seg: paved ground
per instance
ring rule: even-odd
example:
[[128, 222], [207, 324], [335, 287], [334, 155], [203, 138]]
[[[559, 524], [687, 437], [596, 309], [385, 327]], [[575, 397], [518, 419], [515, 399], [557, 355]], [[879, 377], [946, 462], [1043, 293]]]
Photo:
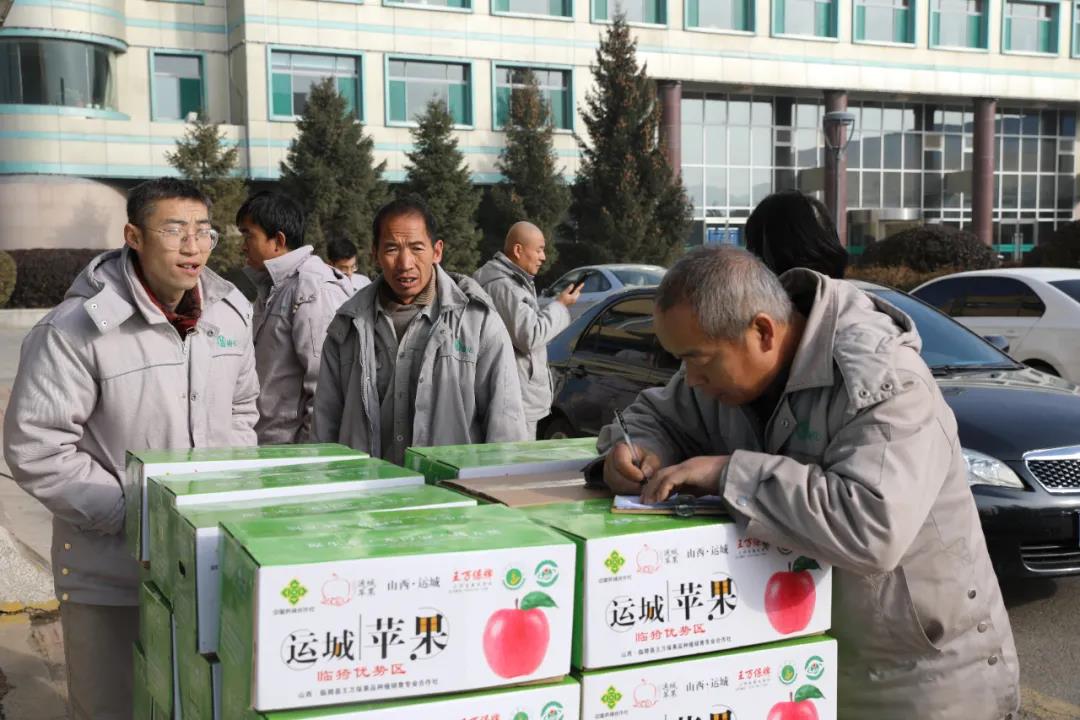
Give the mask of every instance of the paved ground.
[[[51, 587], [47, 566], [51, 531], [48, 513], [5, 477], [0, 477], [0, 720], [65, 720], [62, 643], [55, 611], [39, 602]], [[1023, 720], [1077, 720], [1080, 716], [1080, 683], [1076, 679], [1080, 661], [1080, 577], [1053, 581], [1011, 581], [1005, 583], [1006, 597], [1020, 656], [1024, 699]], [[4, 410], [18, 360], [18, 348], [25, 331], [0, 328], [0, 418]], [[38, 603], [43, 609], [19, 608], [28, 603]], [[0, 474], [9, 472], [0, 459]]]

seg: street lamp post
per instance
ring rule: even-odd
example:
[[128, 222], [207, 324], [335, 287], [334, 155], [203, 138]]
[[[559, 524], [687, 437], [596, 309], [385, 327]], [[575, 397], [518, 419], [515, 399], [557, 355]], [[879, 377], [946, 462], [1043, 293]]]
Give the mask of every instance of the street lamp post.
[[831, 154], [833, 165], [833, 180], [831, 209], [833, 216], [833, 222], [839, 229], [841, 214], [847, 209], [841, 207], [840, 190], [843, 175], [840, 162], [843, 157], [851, 138], [851, 133], [856, 119], [853, 113], [845, 111], [834, 111], [825, 113], [823, 119], [823, 132], [827, 149]]

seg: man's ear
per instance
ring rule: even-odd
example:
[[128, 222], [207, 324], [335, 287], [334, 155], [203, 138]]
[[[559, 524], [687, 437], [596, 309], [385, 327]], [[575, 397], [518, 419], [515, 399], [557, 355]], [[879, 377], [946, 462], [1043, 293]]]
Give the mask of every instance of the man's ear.
[[278, 250], [284, 251], [288, 251], [287, 241], [286, 237], [282, 231], [278, 231], [273, 238], [275, 245]]
[[442, 262], [444, 246], [443, 240], [440, 239], [435, 241], [433, 245], [434, 255], [434, 263], [438, 264]]
[[134, 225], [130, 223], [127, 223], [124, 228], [124, 240], [126, 245], [135, 251], [141, 251], [142, 247], [142, 235], [140, 230]]
[[765, 313], [759, 313], [754, 318], [751, 324], [754, 331], [754, 335], [759, 345], [759, 348], [763, 353], [772, 351], [778, 346], [777, 339], [777, 333], [778, 327], [776, 322], [772, 317]]

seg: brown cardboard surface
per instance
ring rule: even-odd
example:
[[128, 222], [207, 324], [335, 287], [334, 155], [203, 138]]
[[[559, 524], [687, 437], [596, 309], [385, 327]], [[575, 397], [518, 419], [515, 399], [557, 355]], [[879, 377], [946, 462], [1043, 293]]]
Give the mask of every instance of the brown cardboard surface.
[[607, 488], [586, 487], [583, 475], [579, 472], [565, 473], [526, 474], [528, 475], [445, 480], [439, 483], [443, 486], [482, 500], [499, 503], [512, 507], [522, 507], [589, 500], [614, 497]]

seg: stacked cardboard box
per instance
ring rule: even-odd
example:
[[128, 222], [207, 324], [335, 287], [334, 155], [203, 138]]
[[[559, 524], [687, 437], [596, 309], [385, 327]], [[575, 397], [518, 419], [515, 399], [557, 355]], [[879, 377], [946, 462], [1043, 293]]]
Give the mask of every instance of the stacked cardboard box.
[[125, 495], [127, 502], [125, 521], [125, 536], [134, 556], [141, 561], [149, 562], [149, 532], [146, 489], [147, 479], [153, 476], [292, 465], [362, 457], [367, 455], [339, 444], [303, 445], [232, 448], [197, 448], [193, 449], [128, 451], [125, 463]]
[[[280, 519], [312, 519], [308, 530], [337, 527], [331, 517], [353, 515], [362, 509], [368, 514], [420, 507], [474, 506], [476, 501], [449, 490], [424, 485], [422, 476], [377, 459], [362, 458], [330, 462], [242, 470], [210, 471], [149, 478], [146, 492], [149, 525], [156, 530], [150, 548], [152, 559], [141, 593], [142, 621], [139, 651], [143, 654], [146, 695], [154, 709], [155, 720], [177, 717], [193, 720], [220, 720], [221, 668], [216, 656], [219, 591], [218, 563], [219, 547], [218, 523], [223, 520]], [[297, 528], [283, 524], [279, 531], [289, 533]]]
[[[258, 718], [260, 713], [352, 703], [367, 703], [473, 691], [561, 678], [569, 671], [574, 589], [574, 546], [565, 537], [501, 505], [355, 516], [356, 529], [287, 537], [277, 535], [276, 520], [223, 523], [221, 656], [223, 671], [223, 713], [231, 720]], [[348, 713], [365, 713], [375, 706], [348, 709]]]
[[590, 462], [596, 459], [596, 438], [582, 438], [531, 442], [410, 448], [406, 453], [405, 466], [423, 474], [429, 484], [453, 480], [555, 473], [578, 474]]
[[631, 718], [675, 717], [767, 717], [770, 698], [786, 699], [782, 668], [817, 657], [823, 669], [797, 700], [815, 703], [819, 718], [835, 718], [835, 644], [825, 637], [780, 646], [766, 644], [823, 633], [829, 628], [831, 612], [831, 570], [795, 553], [743, 535], [729, 518], [611, 513], [609, 500], [525, 508], [527, 516], [563, 533], [577, 545], [578, 575], [572, 661], [582, 685], [582, 719], [611, 717], [616, 708], [628, 711]]

